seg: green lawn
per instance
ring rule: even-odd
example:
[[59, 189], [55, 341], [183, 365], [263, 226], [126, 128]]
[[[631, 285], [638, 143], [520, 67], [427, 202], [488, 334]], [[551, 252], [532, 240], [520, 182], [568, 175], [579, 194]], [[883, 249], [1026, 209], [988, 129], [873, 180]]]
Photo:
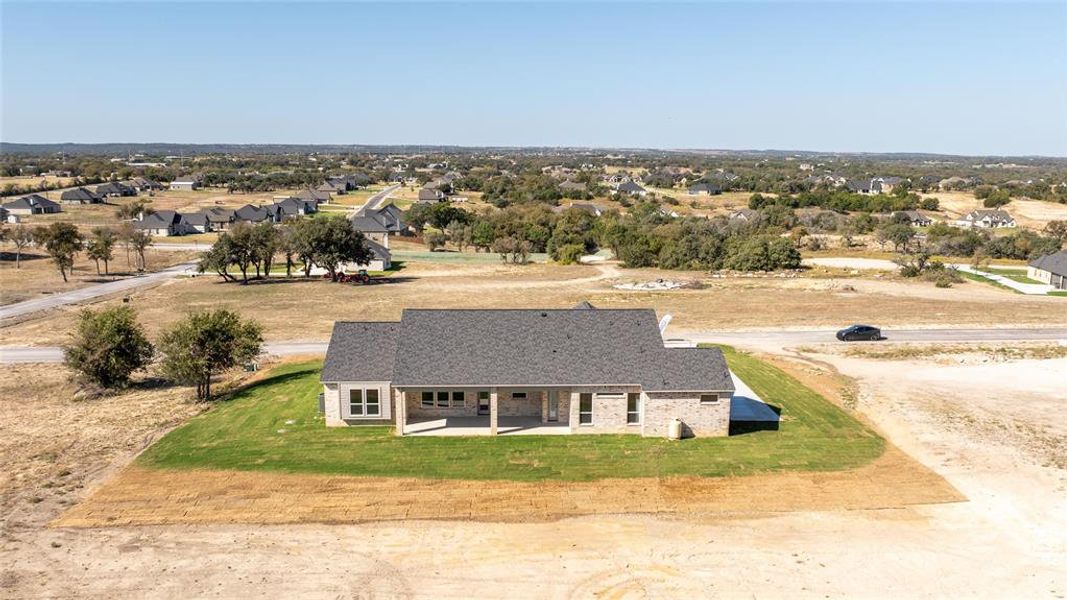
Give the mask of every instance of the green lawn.
[[1026, 270], [995, 268], [990, 267], [983, 270], [992, 274], [999, 275], [1020, 283], [1031, 284], [1041, 284], [1042, 282], [1031, 279], [1026, 276]]
[[390, 427], [372, 426], [327, 429], [317, 411], [319, 361], [278, 367], [263, 380], [174, 430], [139, 457], [139, 464], [163, 468], [207, 468], [373, 476], [401, 476], [450, 479], [567, 480], [678, 475], [723, 476], [785, 470], [833, 471], [862, 465], [883, 454], [884, 440], [848, 414], [775, 367], [727, 348], [730, 367], [767, 401], [783, 410], [780, 430], [756, 432], [721, 438], [699, 438], [681, 441], [625, 435], [457, 437], [395, 437]]
[[1001, 289], [1017, 294], [1021, 294], [1023, 293], [996, 281], [991, 280], [986, 277], [969, 272], [961, 271], [957, 271], [958, 274], [965, 279], [972, 281], [988, 284]]

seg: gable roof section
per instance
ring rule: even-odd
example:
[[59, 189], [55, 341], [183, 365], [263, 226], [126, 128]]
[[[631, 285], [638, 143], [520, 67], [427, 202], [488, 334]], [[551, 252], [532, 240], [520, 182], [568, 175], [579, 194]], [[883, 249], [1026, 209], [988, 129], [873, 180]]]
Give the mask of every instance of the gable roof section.
[[1038, 257], [1029, 263], [1029, 266], [1061, 276], [1067, 276], [1067, 251], [1060, 251], [1055, 253]]
[[321, 376], [321, 381], [388, 381], [392, 380], [400, 328], [400, 322], [337, 322], [334, 326]]
[[61, 205], [57, 203], [37, 194], [21, 197], [3, 205], [4, 209], [14, 209], [18, 210], [35, 209], [48, 210], [57, 208]]
[[83, 187], [80, 187], [62, 192], [60, 198], [65, 201], [94, 202], [99, 200], [98, 196], [87, 189]]

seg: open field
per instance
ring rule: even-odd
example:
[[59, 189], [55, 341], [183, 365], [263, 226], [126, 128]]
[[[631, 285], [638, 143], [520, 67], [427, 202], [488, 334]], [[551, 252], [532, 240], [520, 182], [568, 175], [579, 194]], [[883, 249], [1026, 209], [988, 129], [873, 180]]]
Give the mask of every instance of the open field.
[[36, 186], [43, 182], [52, 185], [57, 185], [61, 187], [69, 185], [74, 178], [49, 176], [6, 176], [0, 178], [0, 189], [5, 189], [9, 186], [15, 186], [18, 190], [15, 195], [32, 193]]
[[[1015, 199], [1002, 208], [1015, 218], [1019, 226], [1041, 231], [1050, 220], [1067, 220], [1067, 204], [1063, 204], [1034, 200], [1023, 200]], [[976, 199], [971, 191], [955, 191], [953, 192], [932, 192], [921, 196], [935, 198], [939, 200], [942, 212], [937, 213], [940, 218], [946, 220], [954, 220], [975, 209], [984, 209], [981, 200]]]
[[[3, 252], [0, 262], [0, 306], [41, 297], [45, 295], [72, 290], [134, 274], [127, 263], [124, 249], [118, 244], [114, 252], [115, 257], [110, 264], [110, 275], [97, 275], [95, 263], [87, 258], [83, 251], [76, 256], [73, 273], [68, 273], [69, 282], [64, 282], [57, 268], [51, 259], [37, 248], [25, 249], [19, 269], [15, 268], [14, 246], [7, 244], [0, 246]], [[157, 270], [196, 259], [196, 252], [154, 250], [150, 248], [145, 254], [149, 270]], [[101, 263], [101, 274], [104, 268]]]
[[[786, 277], [745, 277], [708, 280], [706, 273], [619, 269], [614, 266], [506, 265], [493, 261], [483, 264], [445, 264], [411, 261], [386, 281], [369, 287], [334, 284], [318, 279], [280, 279], [243, 285], [223, 283], [217, 276], [178, 278], [131, 295], [132, 303], [152, 336], [187, 310], [227, 307], [262, 322], [267, 340], [326, 340], [335, 320], [398, 320], [402, 307], [569, 307], [584, 299], [605, 307], [653, 307], [661, 314], [674, 314], [669, 335], [693, 331], [795, 327], [835, 327], [854, 322], [870, 322], [883, 326], [964, 325], [978, 327], [1067, 323], [1067, 306], [1060, 298], [1019, 295], [990, 286], [967, 283], [943, 290], [926, 283], [887, 277], [881, 279]], [[55, 345], [63, 341], [79, 308], [72, 306], [2, 329], [7, 344]], [[644, 292], [613, 289], [615, 283], [654, 280], [658, 278], [703, 281], [703, 289]]]

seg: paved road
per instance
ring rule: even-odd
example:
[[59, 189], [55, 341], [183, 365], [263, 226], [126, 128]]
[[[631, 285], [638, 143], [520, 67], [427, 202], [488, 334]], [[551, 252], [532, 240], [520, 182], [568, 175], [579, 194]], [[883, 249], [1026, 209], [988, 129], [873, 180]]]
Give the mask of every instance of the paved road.
[[41, 298], [8, 305], [0, 307], [0, 320], [12, 318], [32, 313], [101, 297], [119, 294], [159, 283], [168, 279], [195, 271], [197, 263], [190, 262], [177, 265], [155, 272], [94, 285]]
[[401, 187], [400, 184], [394, 184], [373, 195], [367, 200], [363, 206], [353, 211], [352, 215], [361, 210], [378, 208], [392, 193]]
[[[930, 329], [882, 330], [889, 342], [957, 343], [972, 342], [1002, 342], [1067, 341], [1067, 327], [1054, 328], [1022, 328], [970, 329], [948, 328]], [[683, 338], [691, 342], [715, 342], [740, 346], [793, 346], [803, 344], [836, 343], [833, 329], [821, 330], [771, 331], [742, 331], [689, 333], [681, 332], [667, 335], [668, 340]], [[62, 352], [59, 347], [0, 346], [0, 364], [27, 363], [53, 363], [62, 361]], [[312, 355], [325, 355], [328, 343], [324, 341], [300, 341], [265, 343], [264, 353], [275, 356]]]

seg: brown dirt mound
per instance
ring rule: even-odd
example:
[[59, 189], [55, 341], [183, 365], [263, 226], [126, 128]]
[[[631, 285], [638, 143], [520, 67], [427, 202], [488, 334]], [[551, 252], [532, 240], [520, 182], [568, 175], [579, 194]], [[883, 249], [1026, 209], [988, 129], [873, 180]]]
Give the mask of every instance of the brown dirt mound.
[[949, 484], [893, 447], [883, 457], [864, 467], [849, 471], [825, 473], [784, 473], [727, 478], [651, 478], [604, 480], [592, 482], [521, 482], [430, 480], [403, 478], [373, 478], [257, 472], [156, 470], [132, 466], [50, 524], [56, 527], [88, 527], [190, 523], [352, 523], [414, 519], [520, 522], [549, 521], [572, 516], [614, 513], [647, 513], [698, 516], [731, 516], [809, 510], [887, 509], [919, 504], [954, 502], [966, 499]]

